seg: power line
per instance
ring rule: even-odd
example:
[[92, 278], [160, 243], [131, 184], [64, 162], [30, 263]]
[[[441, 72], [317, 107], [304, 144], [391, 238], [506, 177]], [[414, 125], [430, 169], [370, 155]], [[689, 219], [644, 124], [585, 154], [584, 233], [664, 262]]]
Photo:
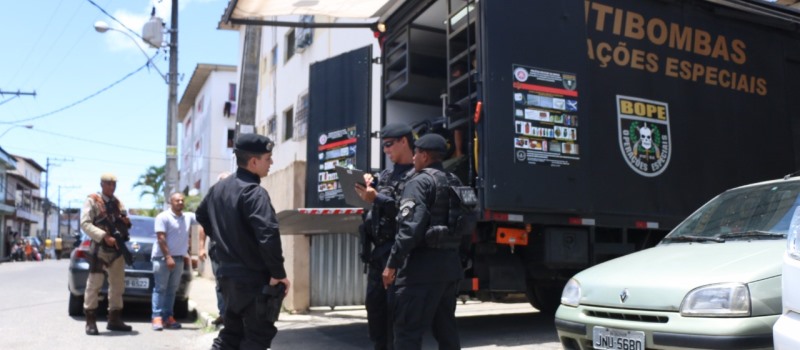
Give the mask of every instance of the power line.
[[102, 145], [137, 151], [148, 153], [163, 154], [163, 150], [159, 151], [155, 150], [139, 148], [135, 147], [121, 145], [99, 141], [94, 140], [90, 140], [78, 137], [56, 133], [35, 128], [30, 130], [42, 133], [80, 141]]
[[[40, 68], [46, 59], [46, 58], [50, 57], [51, 52], [57, 44], [61, 42], [60, 40], [62, 36], [66, 33], [69, 26], [75, 18], [76, 14], [77, 15], [84, 3], [81, 2], [72, 14], [69, 19], [63, 27], [63, 29], [59, 31], [58, 35], [52, 42], [49, 48], [45, 52], [44, 54], [39, 55], [40, 57], [38, 63], [33, 70], [33, 72], [41, 72]], [[60, 55], [62, 63], [66, 59], [67, 55]], [[40, 86], [44, 84], [40, 84]], [[60, 65], [61, 63], [57, 64]]]
[[127, 162], [119, 161], [115, 158], [116, 159], [103, 159], [80, 156], [49, 152], [42, 151], [41, 149], [33, 149], [15, 146], [8, 146], [8, 150], [15, 154], [30, 153], [38, 154], [46, 156], [61, 157], [69, 157], [81, 160], [97, 162], [101, 162], [105, 164], [115, 164], [127, 166], [146, 167], [153, 164], [148, 164], [131, 162]]
[[28, 53], [25, 58], [22, 62], [22, 66], [15, 72], [8, 82], [9, 84], [14, 82], [19, 73], [20, 73], [30, 60], [30, 57], [33, 53], [44, 35], [50, 33], [49, 28], [52, 23], [54, 18], [59, 12], [63, 0], [61, 0], [58, 5], [54, 10], [45, 27], [39, 36], [31, 47], [31, 49]]
[[0, 121], [0, 124], [16, 124], [33, 120], [40, 119], [65, 110], [73, 107], [90, 99], [94, 97], [127, 79], [136, 73], [149, 66], [151, 62], [158, 54], [158, 51], [154, 56], [149, 59], [145, 64], [137, 69], [111, 84], [92, 94], [82, 99], [72, 103], [66, 106], [53, 111], [36, 116], [28, 118], [11, 121]]
[[19, 97], [19, 95], [16, 95], [14, 96], [2, 101], [0, 101], [0, 105], [2, 105], [14, 99]]
[[[61, 134], [36, 128], [34, 128], [29, 130], [46, 134], [71, 139], [88, 143], [101, 145], [137, 151], [145, 153], [163, 154], [163, 150], [156, 150], [140, 148], [110, 143], [94, 140], [86, 139], [74, 136]], [[229, 158], [203, 156], [189, 155], [189, 159], [220, 160], [229, 160]], [[78, 157], [70, 155], [60, 155], [62, 156], [66, 156], [78, 158], [90, 159], [92, 158]], [[43, 153], [41, 154], [58, 155], [51, 153]], [[98, 158], [93, 160], [99, 160]]]

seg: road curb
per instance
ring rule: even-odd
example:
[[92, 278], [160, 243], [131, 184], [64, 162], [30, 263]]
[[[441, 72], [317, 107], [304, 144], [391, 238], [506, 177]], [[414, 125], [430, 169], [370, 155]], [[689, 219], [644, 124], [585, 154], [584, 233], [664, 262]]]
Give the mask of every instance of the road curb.
[[205, 328], [209, 328], [214, 327], [213, 322], [216, 317], [207, 312], [203, 311], [197, 309], [197, 303], [190, 299], [188, 302], [189, 309], [194, 311], [197, 316], [197, 322], [201, 324]]

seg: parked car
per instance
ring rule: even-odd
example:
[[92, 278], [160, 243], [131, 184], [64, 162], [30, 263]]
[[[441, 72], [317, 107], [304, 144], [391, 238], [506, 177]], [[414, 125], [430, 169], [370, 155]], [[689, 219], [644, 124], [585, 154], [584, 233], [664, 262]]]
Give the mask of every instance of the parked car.
[[796, 212], [791, 224], [787, 239], [787, 248], [783, 258], [782, 283], [782, 314], [773, 327], [773, 335], [774, 345], [776, 350], [789, 350], [800, 349], [800, 333], [796, 332], [800, 329], [800, 296], [797, 292], [800, 288], [800, 245], [800, 212]]
[[742, 349], [773, 348], [772, 328], [781, 313], [781, 264], [791, 219], [800, 201], [800, 177], [748, 185], [726, 191], [708, 202], [682, 222], [655, 247], [600, 264], [576, 274], [564, 288], [555, 321], [559, 338], [565, 349], [674, 349], [683, 348]]
[[[130, 216], [132, 224], [130, 231], [130, 239], [126, 244], [134, 259], [132, 264], [125, 267], [125, 290], [122, 298], [127, 309], [135, 303], [145, 303], [149, 310], [154, 285], [153, 274], [153, 265], [151, 261], [151, 252], [157, 238], [154, 229], [154, 218], [141, 216]], [[89, 265], [87, 258], [90, 253], [90, 238], [82, 231], [80, 245], [72, 252], [70, 259], [68, 285], [70, 294], [69, 299], [69, 315], [76, 316], [83, 314], [83, 304]], [[179, 288], [176, 294], [174, 312], [175, 318], [185, 318], [188, 314], [188, 296], [192, 275], [191, 265], [185, 264]], [[102, 299], [107, 299], [108, 284], [106, 280], [101, 290]]]

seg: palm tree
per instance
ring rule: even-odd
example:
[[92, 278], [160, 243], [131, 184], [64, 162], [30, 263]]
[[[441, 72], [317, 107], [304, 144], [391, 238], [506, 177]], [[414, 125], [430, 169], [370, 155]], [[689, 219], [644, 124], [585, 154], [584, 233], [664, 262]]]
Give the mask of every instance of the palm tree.
[[163, 195], [165, 180], [165, 165], [160, 166], [150, 166], [144, 174], [140, 175], [137, 181], [131, 188], [140, 188], [141, 192], [139, 197], [141, 198], [147, 195], [152, 196], [155, 200], [155, 204], [154, 209], [164, 202], [164, 193]]

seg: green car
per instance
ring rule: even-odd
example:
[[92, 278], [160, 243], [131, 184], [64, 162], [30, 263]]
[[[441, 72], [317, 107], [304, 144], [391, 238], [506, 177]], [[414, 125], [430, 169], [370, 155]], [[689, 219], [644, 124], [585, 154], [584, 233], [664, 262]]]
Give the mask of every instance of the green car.
[[656, 246], [594, 266], [575, 275], [565, 286], [555, 320], [560, 341], [565, 349], [622, 349], [627, 350], [704, 348], [709, 349], [772, 349], [772, 327], [782, 312], [781, 299], [781, 269], [787, 234], [793, 214], [800, 204], [800, 177], [754, 184], [728, 190], [708, 202], [679, 225]]

